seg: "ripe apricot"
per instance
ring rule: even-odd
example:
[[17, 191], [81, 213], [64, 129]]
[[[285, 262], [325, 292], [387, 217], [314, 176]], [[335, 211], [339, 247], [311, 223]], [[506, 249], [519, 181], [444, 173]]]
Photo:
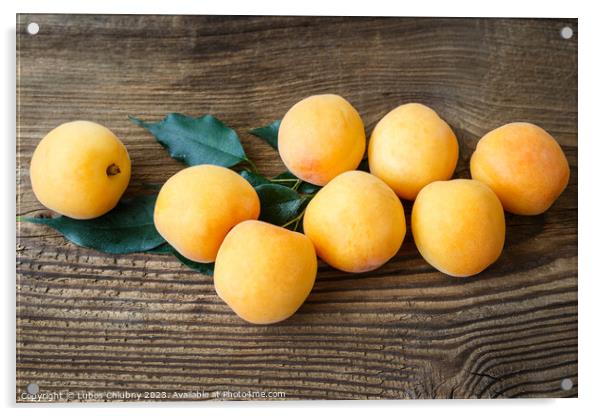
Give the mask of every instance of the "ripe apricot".
[[214, 281], [216, 292], [240, 318], [255, 324], [269, 324], [281, 321], [293, 315], [306, 299], [313, 287], [317, 271], [317, 260], [314, 248], [310, 240], [303, 234], [260, 221], [250, 220], [238, 224], [229, 232], [219, 250], [215, 264]]
[[159, 233], [183, 256], [196, 262], [207, 263], [214, 261], [219, 248], [227, 233], [236, 225], [245, 220], [258, 218], [260, 209], [259, 198], [253, 187], [242, 177], [230, 169], [213, 165], [199, 165], [184, 169], [175, 174], [162, 186], [157, 199], [154, 212], [154, 223]]
[[491, 131], [481, 138], [472, 156], [470, 166], [472, 178], [486, 183], [498, 196], [506, 210], [514, 214], [527, 215], [537, 215], [547, 210], [559, 196], [567, 186], [570, 173], [569, 164], [563, 151], [554, 138], [543, 129], [531, 123], [517, 122], [504, 125]]
[[358, 113], [350, 103], [340, 96], [331, 94], [311, 96], [302, 100], [289, 109], [282, 120], [278, 135], [278, 147], [280, 155], [288, 170], [303, 180], [316, 185], [323, 186], [340, 173], [357, 168], [364, 154], [366, 143], [364, 125]]
[[437, 113], [425, 105], [414, 103], [409, 103], [397, 107], [384, 116], [377, 124], [371, 136], [368, 149], [369, 166], [370, 172], [385, 181], [395, 192], [399, 197], [409, 200], [414, 200], [421, 189], [433, 181], [450, 179], [456, 167], [458, 156], [458, 143], [455, 135], [447, 123], [439, 117]]
[[76, 219], [89, 219], [101, 216], [115, 207], [128, 185], [131, 171], [131, 164], [127, 150], [121, 141], [108, 129], [101, 125], [88, 121], [75, 121], [62, 124], [51, 131], [40, 141], [33, 154], [30, 167], [30, 174], [33, 191], [39, 201], [46, 207], [63, 215]]
[[423, 188], [415, 200], [412, 212], [412, 232], [417, 248], [426, 261], [440, 271], [449, 275], [461, 277], [477, 274], [496, 261], [501, 254], [505, 238], [505, 220], [502, 206], [496, 195], [487, 185], [475, 180], [458, 179], [449, 181], [436, 181]]
[[337, 176], [317, 193], [307, 206], [304, 217], [304, 231], [314, 244], [318, 256], [328, 264], [338, 269], [349, 272], [363, 272], [373, 270], [384, 264], [398, 252], [405, 236], [406, 228], [403, 206], [393, 191], [380, 179], [366, 172], [358, 171], [350, 171]]

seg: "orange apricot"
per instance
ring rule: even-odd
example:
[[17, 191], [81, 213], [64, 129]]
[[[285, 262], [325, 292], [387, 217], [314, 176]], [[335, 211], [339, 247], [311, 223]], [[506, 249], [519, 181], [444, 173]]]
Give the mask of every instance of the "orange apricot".
[[316, 194], [307, 206], [303, 221], [304, 231], [314, 244], [318, 256], [331, 266], [344, 271], [357, 273], [373, 270], [381, 266], [394, 256], [401, 247], [406, 231], [405, 218], [402, 203], [392, 190], [380, 179], [366, 172], [360, 171], [349, 171], [338, 176], [331, 181]]
[[412, 212], [412, 231], [415, 243], [420, 253], [427, 262], [440, 271], [452, 276], [472, 276], [482, 271], [497, 260], [502, 251], [505, 238], [505, 221], [503, 207], [494, 192], [487, 185], [475, 180], [457, 179], [455, 180], [433, 182], [422, 189], [415, 200]]
[[409, 200], [414, 200], [421, 189], [433, 181], [450, 179], [456, 167], [459, 152], [457, 139], [454, 133], [447, 123], [439, 117], [435, 111], [424, 105], [416, 103], [409, 103], [397, 107], [384, 116], [377, 124], [370, 138], [368, 154], [370, 172], [384, 181], [392, 188], [399, 197]]
[[332, 179], [343, 172], [356, 169], [361, 161], [365, 151], [366, 141], [363, 122], [354, 107], [346, 100], [338, 95], [330, 94], [309, 96], [296, 104], [285, 114], [280, 126], [278, 136], [278, 147], [280, 155], [288, 170], [298, 177], [310, 183], [321, 186], [325, 185]]
[[570, 174], [569, 164], [562, 149], [555, 139], [543, 129], [531, 123], [517, 122], [504, 125], [488, 133], [480, 139], [470, 161], [471, 178], [485, 182], [497, 195], [508, 212], [523, 215], [537, 215], [546, 211], [560, 195], [567, 186]]
[[306, 299], [313, 287], [317, 271], [317, 260], [314, 248], [310, 240], [303, 234], [260, 221], [248, 220], [237, 225], [228, 234], [221, 245], [215, 262], [214, 281], [216, 292], [240, 318], [255, 324], [272, 324], [288, 318], [296, 312]]
[[220, 246], [228, 232], [236, 225], [245, 220], [258, 218], [260, 210], [259, 198], [253, 187], [242, 177], [230, 169], [213, 165], [199, 165], [183, 169], [174, 175], [162, 186], [155, 205], [154, 222], [159, 233], [183, 256], [196, 262], [207, 263], [214, 261]]
[[62, 124], [51, 131], [40, 141], [33, 154], [30, 167], [30, 175], [33, 191], [39, 201], [46, 207], [63, 215], [76, 219], [91, 219], [101, 216], [115, 207], [128, 185], [131, 172], [131, 163], [126, 147], [110, 130], [99, 124], [88, 121], [74, 121]]

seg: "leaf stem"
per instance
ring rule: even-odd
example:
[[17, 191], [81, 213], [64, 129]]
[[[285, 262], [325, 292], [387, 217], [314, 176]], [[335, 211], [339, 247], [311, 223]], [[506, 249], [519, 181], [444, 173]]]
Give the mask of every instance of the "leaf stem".
[[284, 178], [278, 179], [274, 178], [269, 180], [272, 182], [294, 182], [298, 181], [298, 179], [288, 178]]
[[298, 223], [300, 220], [303, 216], [305, 212], [305, 209], [303, 209], [303, 211], [298, 215], [283, 225], [281, 226], [284, 228], [288, 227], [289, 226], [294, 223], [297, 223], [297, 225], [296, 224], [295, 229], [296, 231], [296, 226], [298, 225]]
[[142, 120], [134, 116], [130, 115], [127, 115], [128, 119], [135, 124], [141, 127], [147, 128], [148, 124]]
[[250, 159], [249, 158], [245, 158], [245, 160], [249, 165], [253, 173], [258, 173], [257, 167], [254, 162]]

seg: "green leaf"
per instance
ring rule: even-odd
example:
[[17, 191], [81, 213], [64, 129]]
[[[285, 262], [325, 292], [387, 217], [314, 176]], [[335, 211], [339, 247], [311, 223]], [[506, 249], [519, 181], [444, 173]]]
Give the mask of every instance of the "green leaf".
[[21, 221], [48, 225], [61, 233], [70, 241], [77, 245], [98, 250], [109, 254], [122, 254], [147, 251], [162, 245], [165, 241], [156, 230], [153, 220], [153, 212], [157, 195], [152, 196], [142, 196], [126, 201], [122, 201], [110, 212], [100, 217], [89, 220], [77, 220], [64, 216], [45, 218], [21, 217]]
[[303, 194], [314, 194], [319, 191], [321, 187], [304, 181], [300, 179], [290, 172], [286, 171], [274, 177], [271, 181], [294, 189]]
[[257, 173], [248, 170], [244, 170], [239, 173], [245, 179], [255, 188], [261, 185], [269, 184], [271, 183], [287, 187], [302, 194], [314, 194], [322, 188], [320, 187], [301, 180], [288, 171], [282, 173], [271, 179], [269, 179]]
[[168, 243], [165, 243], [151, 250], [147, 251], [148, 253], [159, 254], [171, 254], [183, 264], [192, 269], [206, 275], [213, 276], [214, 263], [199, 263], [188, 259], [176, 251], [176, 249]]
[[251, 134], [262, 139], [268, 143], [274, 149], [278, 150], [278, 133], [281, 122], [281, 120], [277, 120], [269, 125], [262, 127], [257, 128], [250, 130]]
[[260, 185], [269, 184], [271, 183], [270, 180], [263, 176], [257, 173], [252, 172], [248, 170], [244, 170], [240, 172], [240, 175], [250, 183], [254, 188]]
[[144, 181], [141, 185], [143, 188], [156, 191], [159, 191], [163, 185], [164, 184], [150, 183], [144, 183]]
[[200, 263], [190, 260], [183, 256], [174, 249], [173, 252], [174, 255], [180, 262], [188, 267], [205, 275], [213, 276], [214, 270], [214, 263]]
[[166, 148], [172, 157], [185, 163], [190, 166], [202, 164], [212, 164], [226, 167], [230, 167], [244, 161], [251, 163], [245, 153], [239, 138], [235, 131], [216, 118], [211, 115], [205, 115], [198, 118], [194, 118], [178, 113], [170, 113], [161, 121], [154, 123], [148, 123], [129, 115], [130, 120], [137, 125], [146, 128], [154, 135], [158, 142]]
[[173, 254], [175, 250], [169, 243], [165, 243], [163, 244], [158, 246], [152, 249], [146, 251], [147, 253], [156, 254]]
[[296, 225], [293, 222], [301, 216], [309, 198], [299, 194], [295, 191], [285, 186], [276, 184], [264, 184], [256, 187], [261, 206], [259, 219], [276, 225], [283, 226]]

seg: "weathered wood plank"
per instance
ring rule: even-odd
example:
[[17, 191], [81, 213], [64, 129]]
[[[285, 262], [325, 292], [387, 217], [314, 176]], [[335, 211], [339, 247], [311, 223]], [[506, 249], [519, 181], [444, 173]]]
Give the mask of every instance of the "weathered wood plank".
[[[316, 286], [305, 305], [290, 320], [269, 327], [247, 325], [233, 315], [214, 293], [211, 278], [195, 273], [167, 256], [148, 254], [112, 256], [73, 246], [52, 230], [33, 224], [18, 223], [17, 284], [17, 401], [29, 382], [38, 382], [41, 392], [184, 391], [285, 391], [286, 398], [567, 397], [577, 396], [577, 39], [564, 40], [559, 35], [560, 28], [569, 24], [577, 34], [577, 20], [287, 17], [33, 15], [20, 15], [17, 24], [18, 48], [17, 215], [33, 215], [45, 212], [32, 193], [28, 175], [29, 160], [37, 143], [53, 126], [74, 119], [90, 119], [110, 127], [127, 145], [134, 165], [129, 195], [139, 193], [149, 184], [160, 184], [181, 168], [146, 132], [127, 121], [128, 113], [154, 120], [173, 110], [194, 115], [212, 113], [236, 128], [248, 154], [267, 175], [284, 170], [276, 152], [246, 131], [280, 117], [296, 101], [313, 93], [334, 92], [345, 96], [361, 113], [369, 132], [384, 113], [403, 102], [420, 101], [436, 109], [455, 131], [461, 143], [461, 159], [455, 176], [468, 177], [468, 161], [478, 139], [487, 131], [506, 122], [524, 120], [540, 124], [560, 141], [571, 165], [570, 186], [548, 212], [536, 217], [509, 216], [506, 249], [497, 263], [474, 279], [454, 279], [436, 272], [421, 259], [409, 235], [399, 254], [380, 270], [362, 275], [345, 274], [321, 264]], [[31, 37], [24, 29], [31, 20], [40, 23], [40, 34]], [[563, 379], [570, 378], [574, 386], [566, 392], [559, 387]], [[405, 202], [407, 216], [412, 206]]]

